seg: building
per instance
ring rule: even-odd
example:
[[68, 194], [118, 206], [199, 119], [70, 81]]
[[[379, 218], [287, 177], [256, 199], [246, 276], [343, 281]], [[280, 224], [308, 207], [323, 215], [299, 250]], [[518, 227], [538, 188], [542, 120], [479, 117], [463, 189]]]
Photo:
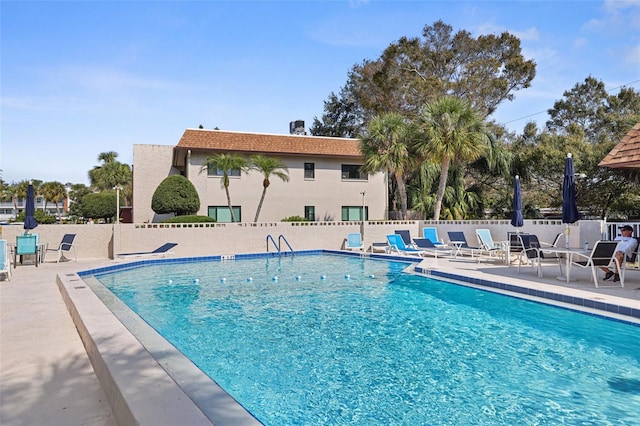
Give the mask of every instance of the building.
[[[387, 174], [383, 172], [368, 174], [359, 172], [363, 159], [357, 139], [309, 136], [300, 131], [300, 121], [291, 126], [295, 134], [284, 135], [198, 129], [187, 129], [176, 146], [152, 145], [134, 145], [133, 166], [133, 222], [159, 222], [165, 216], [155, 214], [150, 207], [154, 191], [168, 175], [182, 174], [192, 182], [199, 194], [201, 203], [199, 214], [213, 217], [219, 222], [231, 221], [226, 195], [221, 183], [221, 171], [207, 169], [205, 164], [208, 157], [217, 153], [240, 153], [248, 158], [255, 154], [277, 157], [284, 161], [288, 168], [289, 182], [284, 182], [277, 177], [271, 177], [258, 222], [275, 222], [291, 216], [301, 216], [313, 221], [327, 221], [362, 220], [363, 207], [366, 220], [387, 220], [388, 200]], [[235, 171], [230, 177], [229, 191], [236, 218], [243, 222], [253, 222], [263, 188], [263, 175], [257, 171], [242, 173]]]

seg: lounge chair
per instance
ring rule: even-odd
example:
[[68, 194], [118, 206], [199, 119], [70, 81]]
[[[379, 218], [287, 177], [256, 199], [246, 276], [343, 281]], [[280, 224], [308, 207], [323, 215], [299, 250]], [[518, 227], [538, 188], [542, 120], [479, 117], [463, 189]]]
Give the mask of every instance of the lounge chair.
[[75, 248], [73, 245], [76, 235], [77, 234], [64, 234], [64, 235], [60, 243], [56, 248], [46, 249], [44, 258], [46, 261], [46, 254], [50, 252], [56, 253], [56, 263], [59, 263], [61, 261], [66, 261], [71, 260], [65, 256], [65, 252], [69, 253], [73, 252], [73, 257], [76, 262], [77, 258]]
[[349, 233], [347, 236], [346, 243], [344, 248], [347, 250], [364, 250], [364, 247], [361, 234], [359, 233]]
[[445, 247], [446, 245], [442, 239], [438, 238], [437, 228], [433, 227], [426, 227], [424, 228], [423, 229], [423, 237], [424, 239], [428, 239], [432, 242], [434, 246], [439, 247]]
[[18, 258], [22, 265], [23, 256], [33, 255], [36, 268], [38, 266], [39, 256], [38, 252], [37, 237], [34, 235], [29, 235], [25, 234], [16, 236], [16, 245], [14, 251], [14, 268], [17, 267]]
[[435, 257], [442, 256], [448, 256], [453, 254], [453, 250], [449, 248], [442, 246], [436, 246], [430, 239], [426, 238], [417, 238], [413, 240], [416, 247], [421, 250], [425, 251], [426, 253]]
[[173, 247], [177, 246], [177, 243], [165, 243], [165, 244], [152, 251], [146, 252], [142, 252], [124, 253], [118, 254], [115, 256], [119, 258], [138, 257], [164, 257], [168, 255], [173, 255], [174, 253], [170, 251]]
[[406, 247], [415, 248], [413, 249], [417, 248], [414, 244], [411, 237], [410, 232], [409, 230], [397, 230], [393, 232], [401, 237]]
[[9, 251], [9, 247], [6, 240], [0, 240], [0, 274], [4, 274], [7, 281], [11, 281], [11, 261]]
[[493, 239], [489, 229], [476, 229], [476, 234], [480, 248], [480, 254], [486, 254], [490, 258], [500, 259], [504, 261], [508, 253], [508, 248], [506, 242], [502, 242], [496, 243]]
[[458, 231], [448, 231], [449, 245], [455, 250], [453, 255], [457, 256], [459, 254], [469, 254], [472, 258], [480, 254], [480, 247], [470, 246], [467, 241], [464, 232]]
[[427, 253], [422, 250], [407, 246], [404, 242], [401, 236], [397, 234], [390, 234], [386, 236], [390, 252], [395, 252], [399, 254], [410, 254], [414, 255], [423, 256]]
[[577, 252], [572, 252], [569, 259], [567, 271], [567, 283], [570, 279], [571, 269], [575, 266], [586, 269], [590, 268], [592, 272], [593, 280], [596, 288], [599, 288], [597, 272], [601, 266], [607, 267], [613, 262], [620, 273], [620, 286], [624, 288], [624, 271], [618, 261], [614, 256], [618, 241], [597, 241], [589, 254], [584, 254]]

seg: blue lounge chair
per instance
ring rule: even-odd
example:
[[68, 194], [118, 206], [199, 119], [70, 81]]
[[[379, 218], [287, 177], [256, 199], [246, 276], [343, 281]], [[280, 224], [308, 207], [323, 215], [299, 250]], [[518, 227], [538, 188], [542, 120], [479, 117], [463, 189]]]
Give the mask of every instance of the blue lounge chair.
[[427, 238], [417, 238], [413, 240], [416, 247], [421, 250], [425, 251], [426, 253], [435, 257], [453, 255], [453, 250], [444, 246], [437, 246], [433, 244], [431, 240]]
[[115, 255], [119, 258], [136, 257], [145, 257], [147, 256], [152, 257], [156, 256], [160, 257], [164, 257], [168, 255], [172, 255], [174, 252], [170, 251], [173, 247], [177, 246], [177, 243], [165, 243], [165, 244], [152, 251], [147, 252], [143, 252], [123, 253]]
[[467, 241], [464, 232], [458, 231], [448, 231], [449, 243], [455, 250], [453, 255], [464, 254], [469, 254], [472, 258], [480, 253], [480, 247], [470, 246]]
[[420, 256], [424, 256], [426, 253], [425, 251], [407, 246], [404, 242], [401, 236], [397, 234], [390, 234], [386, 236], [386, 238], [391, 252], [396, 252], [399, 254], [411, 254]]
[[401, 237], [405, 245], [406, 246], [412, 248], [417, 248], [412, 241], [409, 230], [397, 230], [393, 232]]
[[439, 247], [445, 247], [445, 242], [438, 238], [437, 228], [433, 227], [426, 227], [424, 228], [423, 229], [423, 237], [424, 239], [428, 239], [432, 242], [434, 246]]
[[46, 259], [46, 253], [53, 252], [57, 254], [56, 263], [58, 263], [61, 261], [66, 261], [71, 260], [65, 256], [65, 252], [69, 253], [73, 252], [73, 257], [77, 262], [77, 257], [75, 252], [75, 248], [73, 245], [76, 234], [64, 234], [61, 242], [56, 248], [46, 249], [44, 258]]
[[346, 240], [345, 249], [348, 250], [363, 250], [364, 248], [361, 234], [359, 233], [349, 233]]
[[7, 281], [11, 280], [11, 262], [9, 252], [9, 248], [6, 240], [0, 240], [0, 274], [4, 274]]

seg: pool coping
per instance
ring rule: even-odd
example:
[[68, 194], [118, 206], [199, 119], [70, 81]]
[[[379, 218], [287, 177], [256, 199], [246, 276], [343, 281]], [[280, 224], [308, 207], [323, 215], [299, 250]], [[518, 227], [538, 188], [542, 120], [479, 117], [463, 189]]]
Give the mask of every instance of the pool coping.
[[[57, 276], [57, 284], [88, 354], [96, 374], [106, 394], [118, 424], [189, 425], [261, 425], [257, 419], [210, 378], [99, 282], [93, 275], [152, 264], [221, 261], [301, 255], [332, 254], [404, 262], [411, 266], [409, 272], [450, 282], [496, 292], [509, 296], [523, 298], [631, 324], [640, 326], [640, 310], [609, 303], [601, 303], [585, 297], [573, 297], [546, 289], [541, 290], [484, 279], [468, 277], [438, 270], [424, 263], [424, 259], [393, 255], [332, 250], [307, 250], [293, 253], [264, 253], [199, 257], [148, 259], [123, 263]], [[131, 365], [138, 366], [132, 372]]]

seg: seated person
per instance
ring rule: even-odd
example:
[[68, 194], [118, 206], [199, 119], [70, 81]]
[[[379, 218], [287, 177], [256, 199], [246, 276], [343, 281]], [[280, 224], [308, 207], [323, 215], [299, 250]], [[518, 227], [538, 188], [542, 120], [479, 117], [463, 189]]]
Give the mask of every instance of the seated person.
[[[625, 225], [620, 228], [621, 236], [616, 237], [614, 241], [620, 241], [617, 246], [614, 255], [621, 266], [625, 260], [625, 256], [630, 258], [637, 247], [638, 241], [632, 236], [633, 232], [633, 228], [629, 225]], [[613, 276], [613, 281], [616, 282], [620, 280], [619, 274], [619, 270], [612, 271], [606, 267], [600, 267], [606, 273], [604, 279], [605, 280], [610, 280]]]

